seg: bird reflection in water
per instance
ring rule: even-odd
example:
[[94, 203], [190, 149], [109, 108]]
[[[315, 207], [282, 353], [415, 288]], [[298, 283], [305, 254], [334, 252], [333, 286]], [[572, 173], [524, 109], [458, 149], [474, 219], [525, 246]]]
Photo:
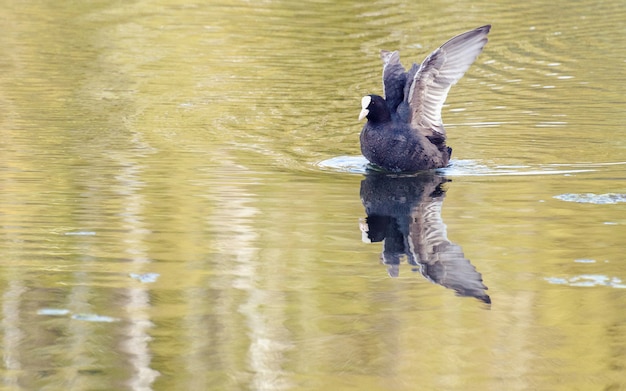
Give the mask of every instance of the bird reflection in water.
[[370, 172], [361, 183], [360, 196], [368, 216], [360, 222], [364, 242], [383, 242], [382, 261], [388, 268], [388, 272], [391, 277], [398, 277], [401, 261], [404, 259], [430, 281], [455, 291], [458, 296], [474, 297], [487, 304], [491, 303], [490, 297], [485, 292], [488, 288], [483, 284], [481, 275], [464, 255], [461, 247], [448, 240], [446, 229], [441, 217], [441, 210], [446, 191], [443, 186], [449, 180], [433, 172], [424, 172], [414, 176], [393, 175]]

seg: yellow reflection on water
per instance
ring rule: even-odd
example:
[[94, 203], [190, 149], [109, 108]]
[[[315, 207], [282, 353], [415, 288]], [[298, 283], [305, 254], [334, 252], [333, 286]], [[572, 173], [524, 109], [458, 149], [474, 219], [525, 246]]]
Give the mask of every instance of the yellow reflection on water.
[[[230, 2], [198, 4], [169, 2], [3, 4], [0, 11], [6, 29], [0, 38], [0, 230], [2, 306], [3, 376], [12, 388], [205, 389], [341, 389], [350, 390], [624, 388], [623, 244], [626, 222], [623, 164], [626, 160], [623, 72], [625, 7], [615, 0], [599, 4], [450, 2], [426, 4], [397, 1], [361, 2]], [[381, 91], [379, 49], [401, 49], [403, 61], [419, 60], [453, 34], [487, 23], [494, 25], [486, 51], [459, 84], [453, 87], [443, 115], [454, 151], [441, 216], [449, 242], [459, 246], [487, 284], [492, 307], [458, 296], [400, 262], [398, 278], [389, 278], [379, 244], [363, 244], [358, 220], [367, 216], [359, 193], [364, 169], [358, 146], [360, 96]], [[616, 203], [598, 202], [611, 194]]]

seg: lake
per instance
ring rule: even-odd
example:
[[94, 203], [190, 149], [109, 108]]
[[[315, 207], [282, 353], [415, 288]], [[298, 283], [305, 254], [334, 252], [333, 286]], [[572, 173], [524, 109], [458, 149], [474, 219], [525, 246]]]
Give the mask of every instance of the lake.
[[[260, 1], [186, 2], [166, 1], [3, 2], [0, 12], [4, 27], [0, 42], [0, 262], [2, 390], [626, 390], [626, 2], [446, 1], [425, 4], [411, 1]], [[383, 175], [368, 171], [359, 148], [361, 96], [382, 93], [380, 50], [400, 50], [404, 66], [419, 62], [450, 37], [485, 24], [493, 25], [486, 49], [450, 93], [442, 114], [453, 153], [450, 168], [411, 175]]]

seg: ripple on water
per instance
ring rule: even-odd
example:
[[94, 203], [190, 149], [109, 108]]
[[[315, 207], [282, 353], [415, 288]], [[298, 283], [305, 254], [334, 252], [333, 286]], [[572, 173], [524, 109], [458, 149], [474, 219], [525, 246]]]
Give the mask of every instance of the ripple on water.
[[95, 314], [86, 314], [80, 313], [76, 314], [72, 314], [69, 309], [57, 308], [42, 308], [37, 311], [37, 315], [52, 316], [63, 316], [70, 315], [70, 319], [92, 322], [102, 322], [107, 323], [116, 322], [120, 320], [119, 318]]
[[626, 194], [620, 193], [607, 193], [603, 194], [585, 193], [578, 194], [574, 193], [567, 193], [559, 195], [553, 197], [562, 201], [582, 203], [601, 204], [615, 204], [619, 203], [626, 202]]
[[317, 163], [316, 165], [320, 168], [327, 171], [342, 172], [352, 173], [357, 174], [365, 174], [369, 165], [369, 163], [365, 157], [361, 156], [340, 156], [328, 159], [327, 159]]
[[574, 287], [589, 287], [606, 286], [608, 287], [622, 289], [626, 288], [621, 279], [604, 275], [593, 274], [587, 274], [583, 275], [575, 276], [569, 278], [549, 277], [545, 279], [549, 284], [566, 285]]
[[[563, 175], [587, 172], [592, 172], [597, 170], [597, 165], [582, 166], [578, 165], [537, 165], [533, 166], [529, 165], [501, 165], [491, 166], [472, 160], [455, 160], [453, 159], [448, 167], [436, 171], [446, 176], [519, 176], [542, 175]], [[359, 174], [364, 174], [372, 167], [364, 156], [339, 156], [318, 162], [316, 165], [323, 170], [329, 171]]]

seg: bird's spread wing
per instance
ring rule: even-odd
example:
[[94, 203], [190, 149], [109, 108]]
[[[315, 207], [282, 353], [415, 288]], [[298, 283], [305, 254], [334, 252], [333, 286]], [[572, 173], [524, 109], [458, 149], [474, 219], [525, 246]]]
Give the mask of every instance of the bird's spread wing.
[[390, 51], [381, 51], [381, 58], [383, 61], [383, 72], [382, 76], [384, 96], [388, 106], [391, 112], [394, 113], [399, 105], [404, 99], [404, 88], [406, 84], [407, 76], [404, 68], [400, 62], [399, 51], [388, 52]]
[[486, 25], [454, 37], [430, 54], [417, 69], [414, 65], [408, 75], [413, 78], [408, 80], [408, 91], [406, 95], [411, 111], [411, 123], [427, 137], [438, 136], [446, 136], [441, 117], [441, 110], [451, 86], [458, 82], [478, 56], [487, 42], [487, 36], [491, 26]]

